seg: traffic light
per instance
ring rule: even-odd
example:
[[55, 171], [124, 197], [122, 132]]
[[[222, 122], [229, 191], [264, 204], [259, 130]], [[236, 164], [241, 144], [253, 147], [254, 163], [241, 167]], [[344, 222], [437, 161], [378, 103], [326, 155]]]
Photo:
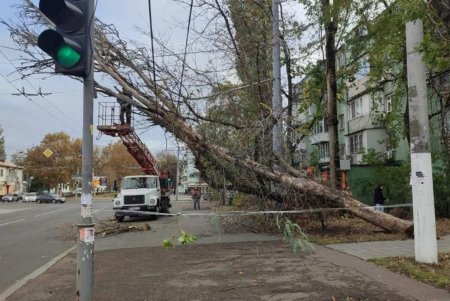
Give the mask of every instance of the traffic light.
[[45, 52], [53, 58], [55, 63], [55, 72], [67, 75], [86, 77], [90, 70], [92, 55], [90, 39], [90, 25], [92, 21], [88, 15], [88, 0], [40, 0], [39, 4], [39, 8], [42, 13], [55, 24], [55, 29], [47, 29], [39, 35], [38, 42], [38, 46]]

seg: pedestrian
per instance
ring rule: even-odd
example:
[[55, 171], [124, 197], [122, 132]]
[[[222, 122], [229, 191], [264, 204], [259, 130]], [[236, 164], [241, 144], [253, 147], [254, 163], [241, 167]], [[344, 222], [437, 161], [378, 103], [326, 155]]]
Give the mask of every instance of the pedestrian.
[[374, 201], [375, 209], [380, 211], [383, 212], [384, 212], [384, 207], [386, 199], [384, 196], [383, 191], [383, 187], [380, 183], [374, 190]]
[[[117, 98], [117, 100], [120, 106], [120, 120], [121, 124], [125, 124], [125, 123], [129, 125], [131, 124], [131, 118], [132, 106], [127, 101], [120, 99], [122, 98]], [[132, 94], [128, 91], [124, 89], [123, 90], [120, 94], [129, 98], [132, 98]]]
[[192, 193], [192, 197], [194, 205], [194, 210], [200, 210], [200, 202], [201, 196], [200, 192], [198, 188], [193, 188]]

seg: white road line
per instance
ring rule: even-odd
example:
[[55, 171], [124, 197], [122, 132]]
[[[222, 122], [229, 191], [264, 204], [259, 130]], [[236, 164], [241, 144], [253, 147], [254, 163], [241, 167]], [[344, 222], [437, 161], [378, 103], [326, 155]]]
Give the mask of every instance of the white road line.
[[0, 224], [0, 227], [3, 226], [14, 223], [20, 222], [25, 220], [26, 219], [22, 219], [18, 220], [12, 221], [6, 223]]
[[45, 272], [51, 267], [64, 257], [74, 250], [75, 250], [77, 245], [76, 244], [70, 248], [54, 258], [50, 261], [44, 265], [17, 282], [0, 294], [0, 300], [4, 300], [8, 297], [14, 293], [28, 282], [28, 281], [37, 277]]
[[108, 205], [101, 208], [102, 209], [97, 209], [93, 211], [93, 213], [104, 210], [106, 208], [110, 206]]
[[75, 207], [70, 207], [68, 208], [64, 208], [48, 212], [36, 215], [33, 217], [38, 217], [43, 216], [54, 213], [65, 210], [73, 209]]

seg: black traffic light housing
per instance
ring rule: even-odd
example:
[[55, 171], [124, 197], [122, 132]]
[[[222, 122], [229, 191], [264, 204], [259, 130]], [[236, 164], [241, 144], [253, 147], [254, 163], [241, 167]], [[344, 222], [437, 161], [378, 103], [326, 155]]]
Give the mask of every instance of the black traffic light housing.
[[45, 52], [53, 58], [55, 63], [55, 72], [67, 75], [86, 77], [90, 70], [92, 56], [92, 52], [90, 40], [90, 27], [91, 21], [87, 13], [88, 4], [88, 0], [40, 0], [39, 5], [40, 11], [55, 24], [55, 29], [50, 29], [46, 30], [39, 35], [38, 42], [38, 46]]

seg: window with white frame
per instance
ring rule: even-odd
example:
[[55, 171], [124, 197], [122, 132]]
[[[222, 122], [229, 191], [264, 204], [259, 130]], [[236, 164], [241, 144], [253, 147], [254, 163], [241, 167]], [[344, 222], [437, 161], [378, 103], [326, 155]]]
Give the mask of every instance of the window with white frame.
[[351, 101], [349, 105], [349, 107], [350, 115], [352, 119], [361, 116], [363, 113], [363, 107], [362, 98], [358, 98], [356, 99]]
[[318, 145], [319, 149], [319, 158], [321, 159], [325, 159], [329, 157], [329, 146], [328, 142], [324, 143], [321, 143]]
[[344, 114], [340, 114], [338, 117], [339, 129], [344, 129]]
[[357, 153], [363, 150], [363, 137], [362, 133], [356, 133], [358, 134], [351, 135], [349, 140], [350, 142], [350, 153]]
[[328, 132], [328, 127], [327, 120], [326, 118], [322, 118], [322, 119], [314, 124], [313, 129], [313, 133], [316, 134], [324, 133]]
[[391, 95], [387, 95], [386, 97], [385, 104], [385, 112], [387, 113], [392, 111], [392, 93]]

